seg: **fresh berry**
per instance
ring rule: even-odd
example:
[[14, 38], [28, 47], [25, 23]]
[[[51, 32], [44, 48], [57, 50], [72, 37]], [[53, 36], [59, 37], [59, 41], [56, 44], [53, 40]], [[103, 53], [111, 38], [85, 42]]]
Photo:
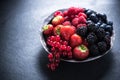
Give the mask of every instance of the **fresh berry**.
[[77, 35], [78, 34], [74, 34], [71, 36], [70, 43], [71, 47], [74, 47], [80, 45], [82, 43], [82, 39], [81, 36]]
[[107, 18], [106, 14], [102, 13], [97, 13], [98, 18], [101, 20], [103, 20], [101, 21], [106, 23], [107, 22]]
[[99, 51], [101, 52], [105, 52], [107, 50], [107, 46], [106, 42], [105, 42], [101, 41], [103, 42], [98, 42], [98, 45], [97, 43]]
[[69, 21], [65, 21], [64, 23], [63, 21], [63, 26], [71, 25], [71, 22]]
[[100, 28], [103, 28], [105, 31], [107, 24], [104, 23], [100, 25]]
[[108, 21], [107, 24], [113, 26], [113, 22], [112, 21]]
[[63, 16], [63, 15], [62, 11], [57, 11], [54, 13], [54, 17], [59, 16], [57, 15], [62, 16]]
[[63, 39], [68, 41], [70, 38], [75, 32], [75, 27], [69, 26], [65, 26], [61, 28], [60, 31], [60, 35], [61, 35]]
[[64, 17], [68, 15], [68, 11], [66, 9], [63, 13]]
[[74, 48], [73, 51], [73, 57], [74, 55], [75, 59], [80, 59], [78, 60], [82, 59], [86, 59], [87, 58], [89, 54], [89, 50], [86, 46], [82, 44], [83, 45], [80, 45]]
[[86, 23], [86, 19], [82, 16], [80, 16], [79, 19], [79, 23], [87, 24]]
[[87, 16], [90, 16], [93, 12], [93, 11], [89, 9], [89, 10], [86, 11]]
[[43, 31], [45, 35], [49, 35], [52, 34], [53, 29], [53, 25], [49, 24], [47, 26], [46, 24], [43, 28]]
[[77, 12], [75, 7], [70, 7], [68, 10], [68, 15], [70, 16], [71, 15], [75, 15]]
[[108, 31], [110, 34], [111, 36], [113, 32], [113, 26], [107, 25], [105, 31]]
[[83, 27], [78, 28], [76, 31], [77, 34], [83, 37], [86, 37], [87, 33], [87, 27], [85, 26], [81, 26]]
[[97, 45], [93, 44], [95, 45], [91, 45], [89, 48], [90, 54], [92, 56], [98, 56], [99, 54], [100, 53], [98, 48]]
[[110, 46], [111, 40], [111, 39], [110, 35], [105, 35], [104, 40], [108, 46], [109, 44]]
[[85, 18], [87, 18], [87, 15], [85, 13], [81, 13], [81, 11], [78, 15], [79, 17], [82, 16]]
[[103, 28], [99, 28], [96, 30], [96, 34], [99, 40], [102, 40], [104, 38], [105, 34], [105, 30]]
[[83, 26], [88, 26], [85, 24], [79, 24], [78, 23], [77, 28], [79, 28]]
[[54, 25], [58, 25], [64, 22], [64, 18], [65, 17], [61, 16], [57, 15], [59, 16], [54, 17], [52, 21], [53, 26]]
[[60, 29], [64, 26], [62, 25], [56, 25], [58, 26], [54, 27], [54, 35], [60, 35]]
[[79, 18], [74, 18], [72, 21], [72, 25], [77, 26], [79, 23]]
[[96, 27], [94, 23], [90, 23], [87, 25], [88, 31], [89, 32], [95, 32], [96, 31]]
[[88, 43], [86, 39], [85, 38], [82, 42], [82, 44], [88, 47]]
[[95, 13], [93, 13], [90, 15], [90, 19], [94, 22], [97, 23], [98, 21], [98, 19]]
[[87, 40], [87, 41], [89, 45], [93, 44], [97, 42], [97, 38], [95, 34], [94, 33], [90, 33], [89, 35], [88, 33]]

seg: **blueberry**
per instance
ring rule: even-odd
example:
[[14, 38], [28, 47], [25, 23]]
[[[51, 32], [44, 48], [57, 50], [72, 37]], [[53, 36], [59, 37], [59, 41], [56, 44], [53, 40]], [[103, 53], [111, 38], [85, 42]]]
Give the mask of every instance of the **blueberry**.
[[90, 19], [89, 21], [88, 19], [87, 24], [92, 23], [93, 23]]
[[110, 37], [110, 32], [106, 32], [105, 35], [109, 35]]
[[98, 21], [98, 19], [95, 13], [93, 13], [90, 15], [90, 19], [94, 22], [97, 23]]
[[102, 20], [102, 22], [106, 23], [107, 22], [107, 18], [106, 14], [102, 13], [97, 13], [97, 17], [101, 20]]
[[89, 9], [89, 11], [88, 9], [86, 13], [87, 15], [89, 18], [89, 15], [93, 13], [93, 11]]
[[113, 22], [112, 21], [108, 21], [107, 24], [113, 26]]
[[107, 24], [104, 23], [99, 26], [105, 30], [107, 25]]
[[113, 30], [113, 26], [109, 25], [107, 25], [105, 30], [111, 33], [109, 34], [112, 35]]
[[97, 25], [99, 26], [103, 23], [100, 21], [96, 23], [98, 24]]
[[86, 9], [85, 7], [84, 11], [85, 13], [90, 9]]

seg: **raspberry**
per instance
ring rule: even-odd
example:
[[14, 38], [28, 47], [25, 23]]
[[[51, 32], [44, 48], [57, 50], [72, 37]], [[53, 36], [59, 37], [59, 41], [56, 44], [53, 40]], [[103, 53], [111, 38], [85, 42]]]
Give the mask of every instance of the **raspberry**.
[[78, 23], [77, 28], [79, 28], [83, 26], [88, 26], [85, 24], [79, 24]]
[[72, 20], [72, 24], [75, 26], [77, 26], [79, 23], [79, 18], [75, 18]]
[[86, 24], [86, 19], [82, 16], [79, 17], [79, 22], [85, 24]]
[[57, 15], [63, 16], [63, 13], [61, 11], [57, 11], [54, 13], [54, 17], [59, 16]]
[[70, 21], [66, 21], [62, 24], [65, 26], [67, 25], [71, 25], [71, 22]]
[[74, 7], [70, 7], [68, 10], [68, 15], [71, 16], [69, 15], [74, 15], [78, 12], [76, 12], [76, 8]]
[[87, 27], [83, 26], [79, 28], [78, 28], [76, 32], [77, 34], [83, 37], [86, 37], [87, 33]]
[[64, 17], [68, 15], [68, 11], [66, 9], [63, 13]]
[[78, 15], [79, 17], [82, 16], [85, 18], [87, 18], [87, 15], [85, 13], [81, 13], [81, 11]]

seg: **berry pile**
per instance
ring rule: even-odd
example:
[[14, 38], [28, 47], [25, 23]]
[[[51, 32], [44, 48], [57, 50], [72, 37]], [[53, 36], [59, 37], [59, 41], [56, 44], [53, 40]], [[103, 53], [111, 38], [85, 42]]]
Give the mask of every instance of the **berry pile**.
[[50, 22], [43, 27], [43, 34], [50, 53], [48, 55], [49, 62], [48, 67], [49, 68], [54, 71], [59, 64], [61, 58], [66, 59], [82, 60], [86, 59], [90, 57], [96, 57], [96, 56], [104, 54], [106, 51], [110, 49], [111, 45], [111, 38], [113, 34], [113, 23], [112, 21], [108, 21], [107, 18], [106, 14], [100, 13], [98, 13], [92, 10], [83, 8], [71, 7], [66, 10], [62, 11], [57, 11], [52, 15], [54, 16]]

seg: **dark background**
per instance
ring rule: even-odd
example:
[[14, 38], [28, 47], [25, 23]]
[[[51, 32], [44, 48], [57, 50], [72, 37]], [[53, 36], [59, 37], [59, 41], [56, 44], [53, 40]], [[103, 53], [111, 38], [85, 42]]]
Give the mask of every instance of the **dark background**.
[[[0, 80], [119, 80], [120, 78], [120, 41], [120, 35], [119, 37], [120, 31], [120, 0], [0, 0]], [[42, 22], [49, 14], [58, 9], [70, 7], [71, 6], [78, 6], [92, 9], [98, 12], [102, 12], [107, 14], [109, 20], [111, 20], [114, 22], [115, 38], [114, 45], [111, 51], [106, 55], [98, 60], [85, 63], [78, 63], [80, 64], [73, 63], [61, 62], [59, 68], [54, 72], [49, 71], [49, 69], [47, 69], [46, 65], [48, 61], [47, 59], [47, 55], [40, 42], [40, 37], [39, 32], [40, 26]]]

